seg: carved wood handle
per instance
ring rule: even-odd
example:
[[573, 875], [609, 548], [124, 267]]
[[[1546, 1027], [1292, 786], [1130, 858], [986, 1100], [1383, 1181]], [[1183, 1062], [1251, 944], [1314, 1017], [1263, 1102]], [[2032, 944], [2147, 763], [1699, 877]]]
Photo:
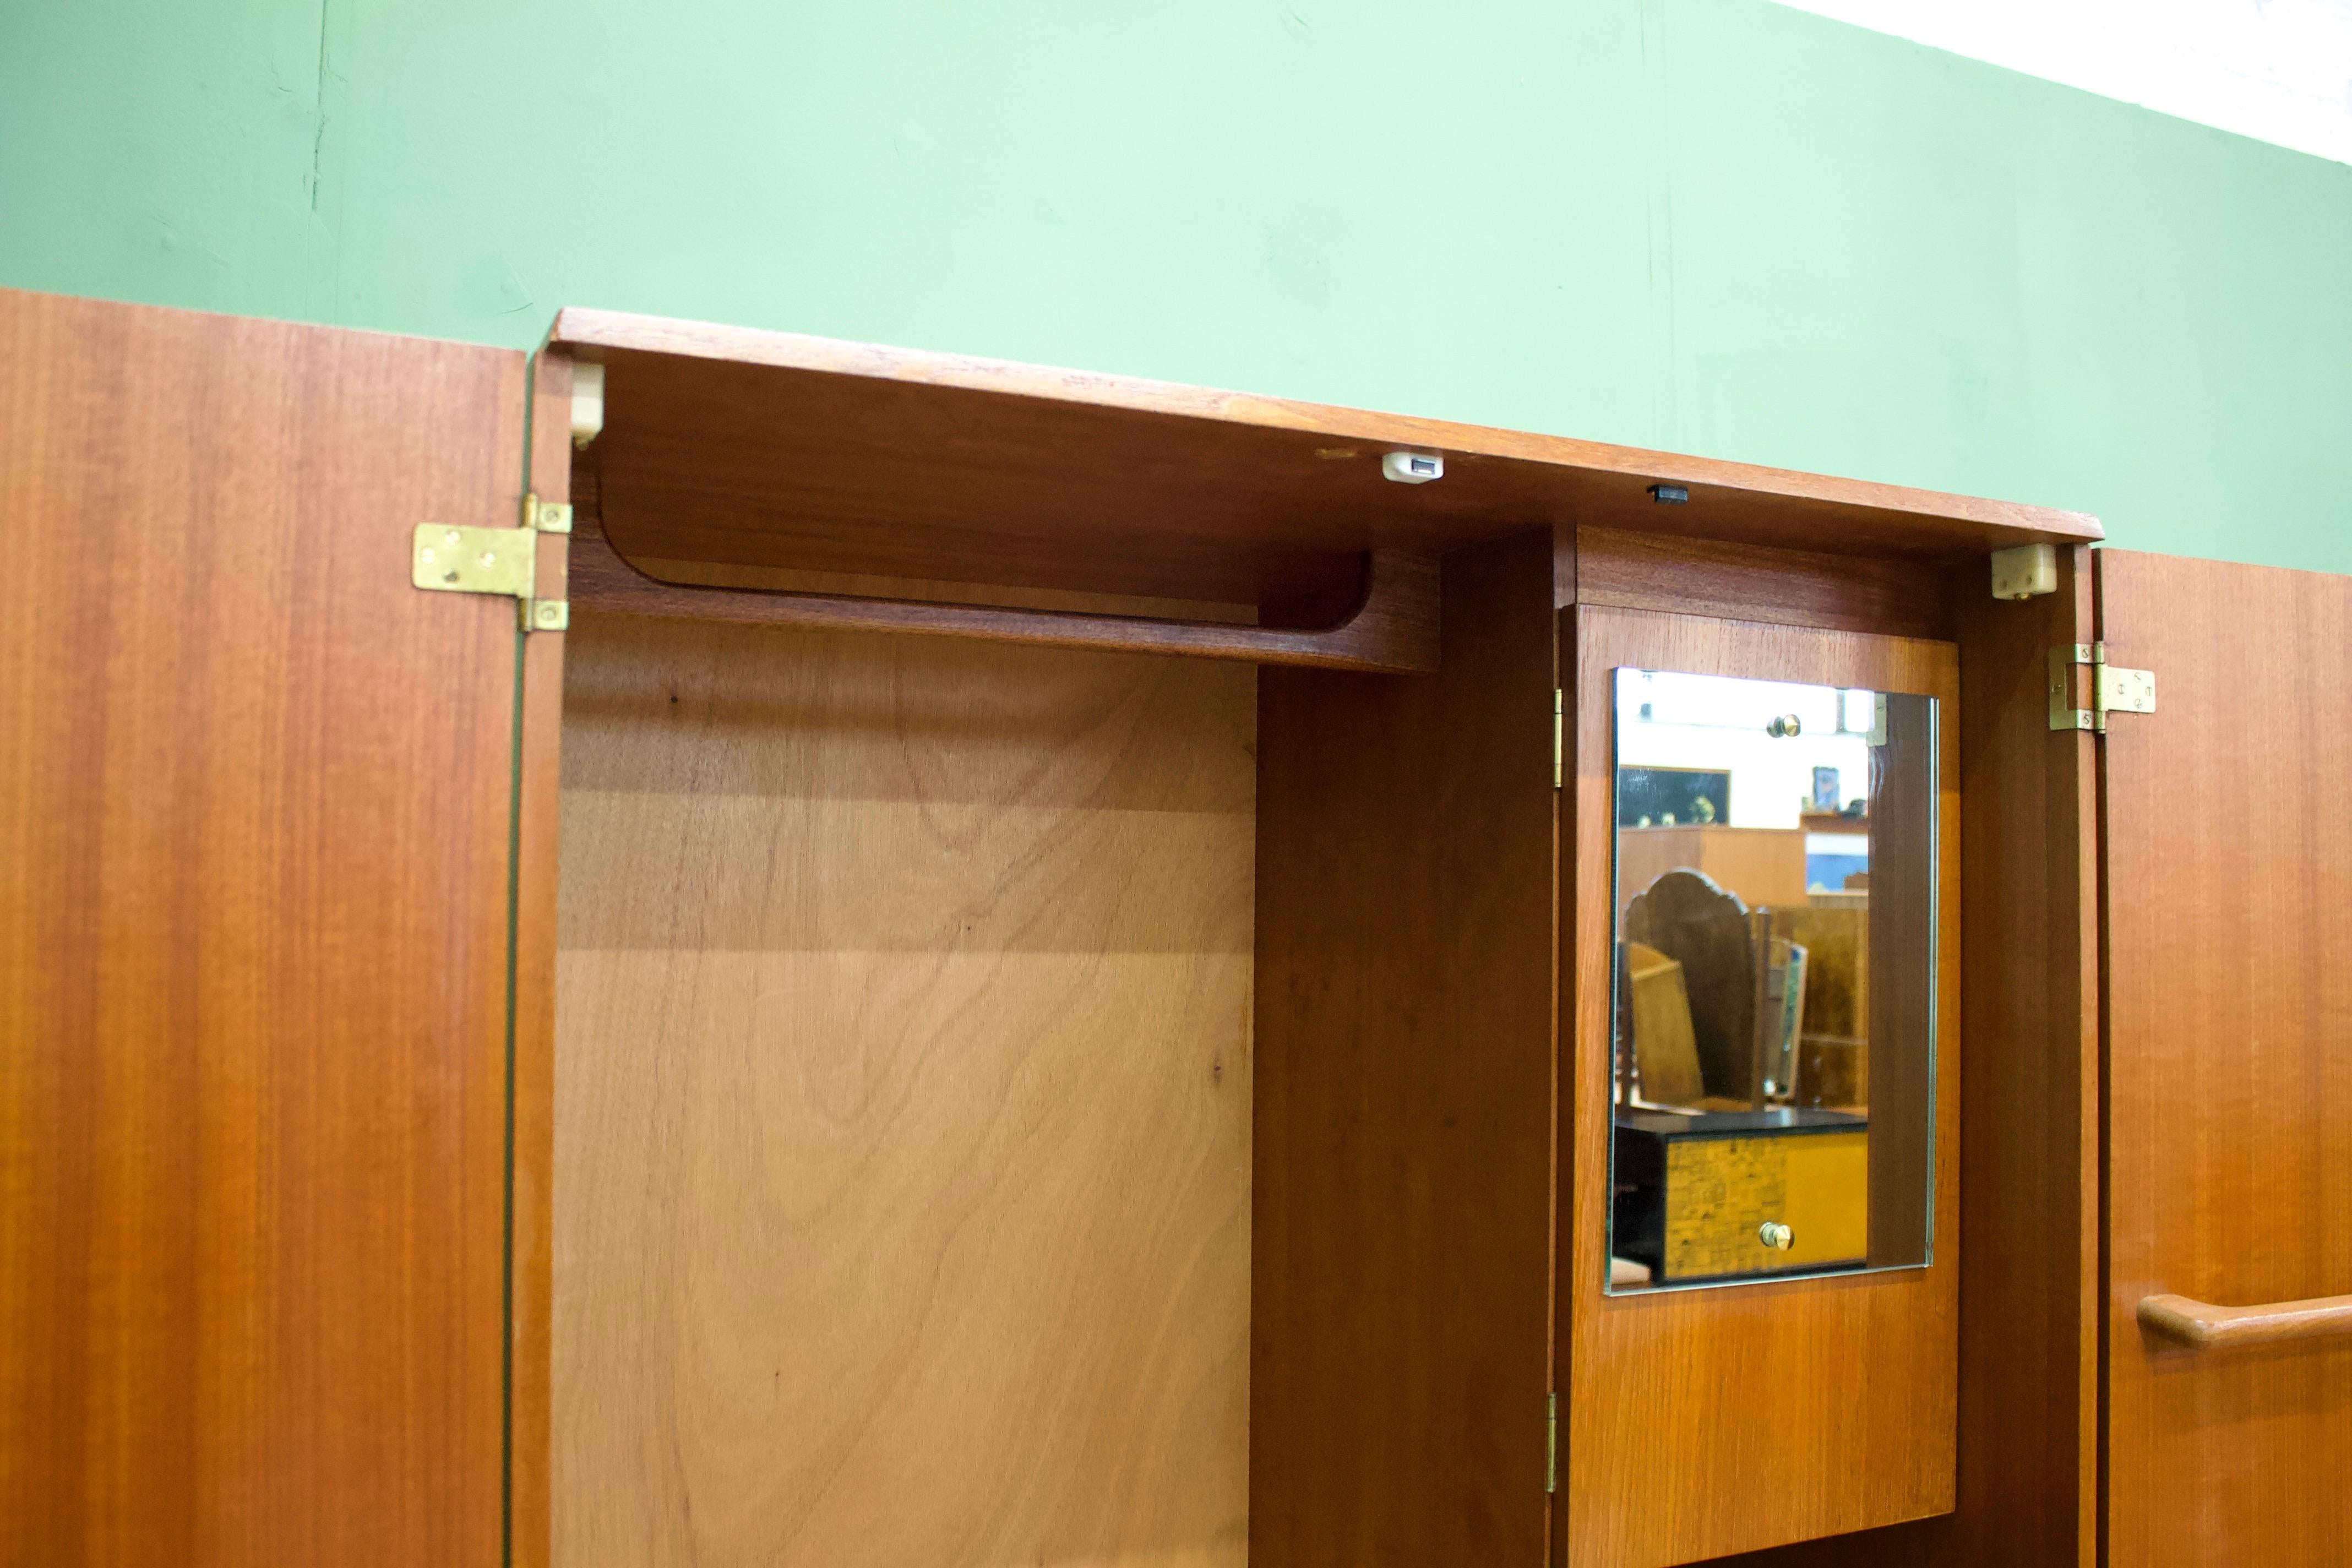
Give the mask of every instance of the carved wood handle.
[[2177, 1295], [2165, 1294], [2142, 1299], [2136, 1309], [2138, 1321], [2145, 1327], [2198, 1349], [2273, 1342], [2352, 1333], [2352, 1294], [2242, 1307], [2220, 1306]]

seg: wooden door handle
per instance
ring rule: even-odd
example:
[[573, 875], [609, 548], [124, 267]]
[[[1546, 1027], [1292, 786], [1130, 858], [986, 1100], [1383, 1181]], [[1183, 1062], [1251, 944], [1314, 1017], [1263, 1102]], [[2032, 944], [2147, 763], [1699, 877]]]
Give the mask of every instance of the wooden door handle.
[[2242, 1307], [2220, 1306], [2168, 1293], [2141, 1299], [2137, 1309], [2137, 1321], [2145, 1327], [2198, 1349], [2273, 1342], [2352, 1333], [2352, 1294]]

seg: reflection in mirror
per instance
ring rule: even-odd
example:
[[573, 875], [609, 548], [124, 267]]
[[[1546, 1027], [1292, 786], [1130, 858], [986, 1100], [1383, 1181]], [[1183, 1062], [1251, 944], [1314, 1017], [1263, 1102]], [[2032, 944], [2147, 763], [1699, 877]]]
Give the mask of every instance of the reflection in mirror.
[[1927, 1263], [1929, 1245], [1937, 852], [1937, 702], [1928, 697], [1621, 668], [1615, 673], [1615, 978], [1610, 1290], [1616, 1292]]

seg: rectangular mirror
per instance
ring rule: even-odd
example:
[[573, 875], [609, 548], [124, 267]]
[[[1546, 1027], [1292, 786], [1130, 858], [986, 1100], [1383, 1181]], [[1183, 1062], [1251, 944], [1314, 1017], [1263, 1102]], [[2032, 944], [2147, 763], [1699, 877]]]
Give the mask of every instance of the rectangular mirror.
[[1608, 1288], [1613, 1293], [1927, 1264], [1930, 1257], [1937, 890], [1937, 700], [1924, 696], [1623, 668], [1614, 671], [1614, 1047], [1611, 1055], [1612, 1192]]

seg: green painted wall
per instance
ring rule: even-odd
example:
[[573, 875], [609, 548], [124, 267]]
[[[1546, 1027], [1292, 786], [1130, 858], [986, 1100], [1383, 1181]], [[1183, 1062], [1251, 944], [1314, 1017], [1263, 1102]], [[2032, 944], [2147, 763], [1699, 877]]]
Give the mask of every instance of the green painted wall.
[[1290, 0], [772, 3], [513, 0], [20, 0], [0, 6], [0, 283], [528, 345], [559, 303], [594, 304], [1097, 368], [1609, 439], [2085, 509], [2128, 546], [2352, 572], [2352, 171], [1753, 0]]

